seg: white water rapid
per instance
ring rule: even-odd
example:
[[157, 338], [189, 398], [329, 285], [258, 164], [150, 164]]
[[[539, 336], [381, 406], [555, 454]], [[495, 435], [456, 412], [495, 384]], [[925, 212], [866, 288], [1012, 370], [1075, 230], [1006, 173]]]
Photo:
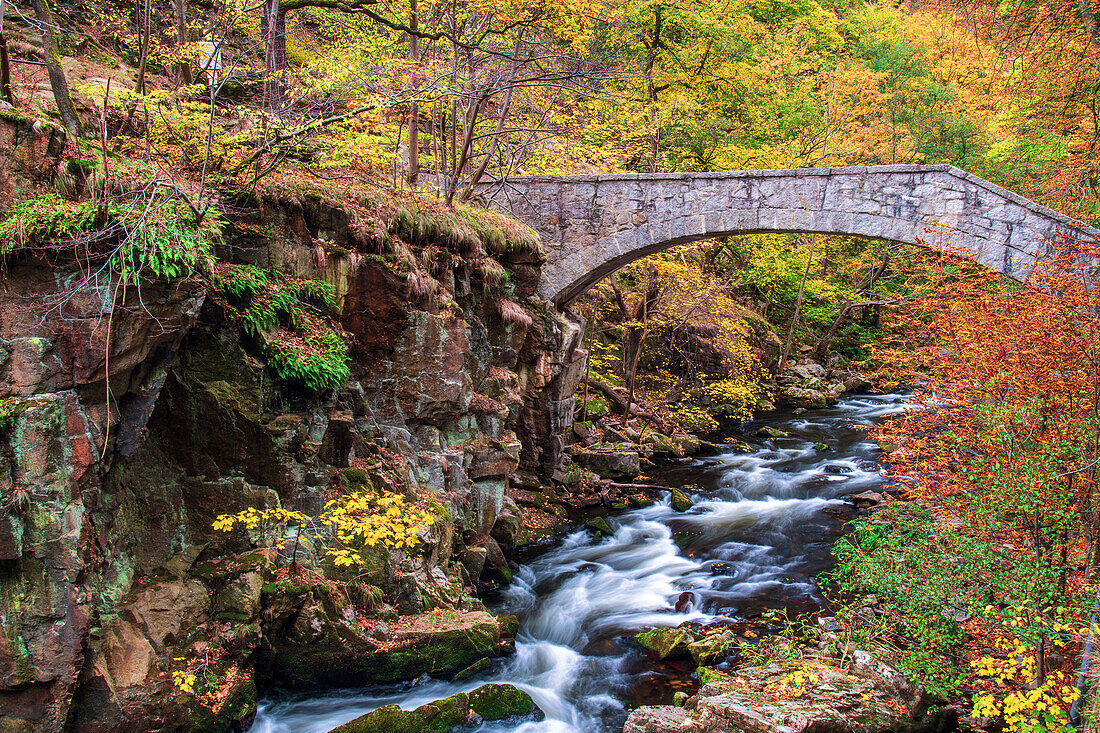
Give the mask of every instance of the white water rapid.
[[[597, 540], [589, 530], [569, 534], [557, 547], [522, 566], [493, 609], [516, 614], [520, 622], [515, 654], [462, 684], [441, 681], [306, 694], [275, 694], [261, 702], [251, 733], [324, 733], [373, 709], [395, 702], [406, 710], [492, 681], [511, 683], [527, 691], [546, 715], [542, 722], [489, 723], [473, 730], [533, 733], [587, 733], [620, 730], [628, 712], [624, 700], [660, 703], [660, 678], [676, 672], [655, 667], [630, 639], [634, 632], [655, 626], [674, 626], [686, 620], [711, 621], [752, 615], [766, 608], [812, 608], [818, 601], [814, 575], [831, 567], [830, 550], [845, 521], [843, 496], [876, 488], [881, 482], [878, 450], [855, 425], [870, 425], [883, 415], [903, 409], [902, 396], [849, 397], [835, 407], [797, 414], [781, 412], [746, 426], [750, 432], [768, 424], [798, 437], [753, 440], [754, 453], [728, 453], [653, 473], [656, 483], [686, 487], [696, 505], [686, 513], [674, 512], [667, 502], [608, 518], [615, 534]], [[692, 610], [677, 614], [673, 606], [684, 591], [693, 592]], [[829, 444], [827, 452], [814, 449], [819, 442]]]

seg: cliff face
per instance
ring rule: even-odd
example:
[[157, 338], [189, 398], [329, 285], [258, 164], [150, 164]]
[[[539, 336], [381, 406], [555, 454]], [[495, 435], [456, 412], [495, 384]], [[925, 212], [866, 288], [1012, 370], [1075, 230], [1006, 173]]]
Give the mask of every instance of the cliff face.
[[[276, 379], [255, 339], [244, 335], [229, 303], [206, 277], [128, 287], [57, 255], [49, 263], [30, 257], [8, 260], [0, 306], [0, 397], [19, 397], [14, 418], [3, 437], [5, 454], [0, 484], [0, 727], [6, 730], [72, 730], [223, 729], [243, 723], [253, 711], [257, 685], [269, 680], [290, 686], [394, 680], [432, 670], [446, 672], [506, 649], [504, 629], [468, 595], [472, 585], [508, 575], [504, 557], [491, 534], [505, 525], [514, 536], [520, 517], [504, 490], [517, 470], [548, 479], [555, 469], [584, 361], [580, 325], [533, 298], [541, 260], [535, 248], [490, 246], [490, 252], [460, 253], [444, 234], [421, 227], [406, 253], [433, 275], [427, 289], [392, 258], [362, 253], [379, 242], [357, 225], [348, 206], [324, 197], [274, 194], [250, 202], [226, 239], [221, 258], [296, 277], [321, 278], [335, 287], [335, 321], [350, 346], [352, 375], [343, 388], [316, 394]], [[400, 492], [431, 492], [442, 511], [414, 552], [375, 552], [356, 579], [336, 572], [307, 537], [296, 543], [296, 577], [256, 533], [214, 531], [215, 517], [253, 507], [281, 506], [311, 515], [357, 482]], [[43, 132], [10, 122], [31, 148], [0, 174], [7, 204], [49, 178], [57, 152]], [[512, 284], [505, 298], [483, 276], [491, 268]], [[445, 619], [429, 616], [438, 607], [453, 610]]]

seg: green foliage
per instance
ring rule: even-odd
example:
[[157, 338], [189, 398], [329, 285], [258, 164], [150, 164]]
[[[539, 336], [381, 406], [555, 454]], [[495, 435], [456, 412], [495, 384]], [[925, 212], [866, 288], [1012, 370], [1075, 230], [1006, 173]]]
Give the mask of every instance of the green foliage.
[[23, 399], [15, 396], [12, 396], [0, 399], [0, 432], [5, 432], [11, 429], [14, 425], [19, 416], [25, 408], [25, 403]]
[[[908, 511], [889, 510], [890, 524], [862, 522], [850, 536], [838, 541], [834, 549], [839, 564], [832, 578], [852, 601], [837, 613], [837, 618], [857, 629], [864, 639], [894, 650], [906, 675], [933, 691], [945, 694], [957, 694], [968, 673], [955, 654], [955, 646], [961, 642], [964, 633], [952, 614], [979, 607], [987, 601], [988, 579], [1003, 571], [987, 545], [943, 526], [932, 530], [933, 517], [924, 509]], [[863, 608], [861, 598], [874, 594], [885, 613], [881, 616]]]
[[239, 266], [222, 263], [215, 267], [215, 280], [219, 291], [225, 298], [243, 332], [260, 344], [270, 367], [280, 379], [316, 392], [338, 389], [350, 378], [350, 361], [345, 340], [334, 328], [330, 315], [335, 306], [335, 292], [331, 284], [322, 281], [294, 278], [250, 265]]
[[70, 239], [91, 230], [95, 220], [95, 208], [88, 202], [76, 203], [64, 200], [54, 192], [39, 197], [18, 202], [10, 208], [7, 214], [0, 222], [0, 254], [7, 254], [52, 239]]
[[201, 225], [197, 224], [195, 214], [179, 199], [168, 197], [142, 201], [121, 199], [112, 200], [101, 213], [89, 202], [70, 202], [51, 192], [37, 198], [16, 203], [0, 223], [0, 255], [49, 245], [54, 248], [67, 242], [75, 245], [78, 239], [116, 242], [111, 259], [112, 268], [127, 282], [136, 283], [143, 277], [170, 280], [191, 275], [200, 257], [208, 255], [221, 230], [221, 222], [212, 210]]
[[319, 334], [307, 334], [302, 337], [302, 345], [276, 342], [268, 348], [268, 363], [279, 377], [290, 382], [297, 382], [316, 392], [338, 389], [350, 378], [349, 358], [345, 342], [339, 335], [330, 332]]
[[260, 268], [250, 265], [224, 270], [217, 282], [223, 293], [238, 303], [246, 302], [254, 296], [260, 293], [268, 284], [268, 280], [266, 272]]
[[117, 271], [127, 282], [136, 283], [143, 276], [152, 276], [159, 279], [170, 280], [191, 275], [199, 258], [210, 253], [214, 241], [221, 233], [221, 224], [213, 210], [199, 227], [194, 212], [178, 199], [170, 198], [160, 202], [148, 202], [145, 206], [112, 203], [110, 215], [122, 232], [123, 245], [115, 257], [114, 264]]

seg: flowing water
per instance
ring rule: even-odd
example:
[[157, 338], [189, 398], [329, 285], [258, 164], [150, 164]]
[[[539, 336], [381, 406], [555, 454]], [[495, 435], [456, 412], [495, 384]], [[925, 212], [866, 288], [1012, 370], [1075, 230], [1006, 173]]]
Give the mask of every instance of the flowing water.
[[[871, 425], [878, 417], [902, 410], [903, 396], [848, 397], [835, 407], [802, 413], [780, 412], [746, 426], [750, 434], [768, 424], [792, 437], [750, 439], [753, 453], [725, 453], [654, 473], [655, 483], [684, 487], [696, 503], [687, 513], [677, 513], [665, 502], [609, 518], [614, 535], [596, 539], [590, 531], [575, 532], [550, 551], [521, 567], [512, 583], [493, 604], [496, 611], [516, 614], [520, 622], [515, 655], [499, 661], [494, 668], [461, 683], [438, 681], [272, 698], [262, 701], [251, 733], [322, 733], [378, 707], [395, 702], [406, 710], [493, 681], [509, 682], [527, 691], [546, 715], [542, 722], [488, 723], [475, 730], [552, 733], [620, 730], [627, 714], [627, 703], [657, 703], [670, 694], [667, 679], [690, 672], [647, 659], [629, 637], [647, 627], [677, 625], [685, 621], [720, 622], [754, 615], [766, 608], [813, 608], [819, 601], [814, 575], [830, 567], [830, 550], [851, 510], [842, 497], [875, 488], [881, 483], [878, 449], [857, 426]], [[686, 591], [691, 593], [689, 605], [676, 613], [674, 606]]]

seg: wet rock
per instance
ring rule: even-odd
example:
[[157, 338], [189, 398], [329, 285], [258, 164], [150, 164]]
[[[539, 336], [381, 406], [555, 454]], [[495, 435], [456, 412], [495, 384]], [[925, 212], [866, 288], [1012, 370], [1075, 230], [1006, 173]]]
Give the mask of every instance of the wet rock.
[[849, 370], [838, 370], [833, 373], [833, 378], [841, 382], [843, 386], [844, 391], [848, 393], [860, 393], [869, 391], [873, 386], [871, 382], [861, 374], [857, 372]]
[[683, 491], [673, 488], [670, 495], [671, 507], [678, 512], [684, 512], [690, 510], [694, 505], [689, 496]]
[[787, 433], [772, 426], [766, 425], [760, 428], [756, 431], [756, 435], [760, 437], [770, 438], [774, 439], [787, 437]]
[[501, 635], [500, 623], [490, 613], [476, 612], [427, 613], [401, 618], [386, 641], [385, 650], [356, 627], [330, 615], [314, 615], [305, 633], [295, 638], [273, 637], [269, 666], [273, 681], [288, 688], [301, 689], [329, 685], [362, 685], [412, 679], [422, 674], [449, 675], [464, 669], [482, 657], [499, 655]]
[[469, 693], [469, 701], [472, 711], [485, 720], [497, 720], [530, 714], [536, 708], [532, 698], [525, 692], [509, 684], [486, 684]]
[[720, 661], [726, 658], [735, 642], [732, 632], [727, 631], [707, 635], [688, 644], [688, 651], [697, 664], [705, 665]]
[[606, 517], [594, 517], [589, 519], [585, 522], [585, 526], [595, 531], [598, 535], [601, 534], [609, 536], [613, 534], [613, 530]]
[[457, 673], [452, 677], [452, 681], [460, 681], [466, 679], [490, 668], [492, 663], [490, 657], [483, 657], [477, 661]]
[[787, 385], [779, 385], [776, 394], [776, 403], [780, 405], [809, 408], [822, 408], [836, 403], [836, 396], [823, 389], [815, 389], [806, 387]]
[[335, 729], [332, 733], [445, 733], [466, 724], [473, 715], [485, 720], [500, 720], [523, 716], [541, 717], [541, 713], [528, 694], [509, 684], [487, 684], [467, 693], [460, 693], [419, 707], [411, 711], [402, 711], [398, 705], [389, 705], [361, 716]]
[[639, 633], [634, 636], [635, 641], [644, 647], [656, 653], [659, 659], [663, 659], [674, 656], [682, 656], [690, 654], [688, 645], [696, 639], [690, 629], [682, 627], [672, 628], [662, 627]]

